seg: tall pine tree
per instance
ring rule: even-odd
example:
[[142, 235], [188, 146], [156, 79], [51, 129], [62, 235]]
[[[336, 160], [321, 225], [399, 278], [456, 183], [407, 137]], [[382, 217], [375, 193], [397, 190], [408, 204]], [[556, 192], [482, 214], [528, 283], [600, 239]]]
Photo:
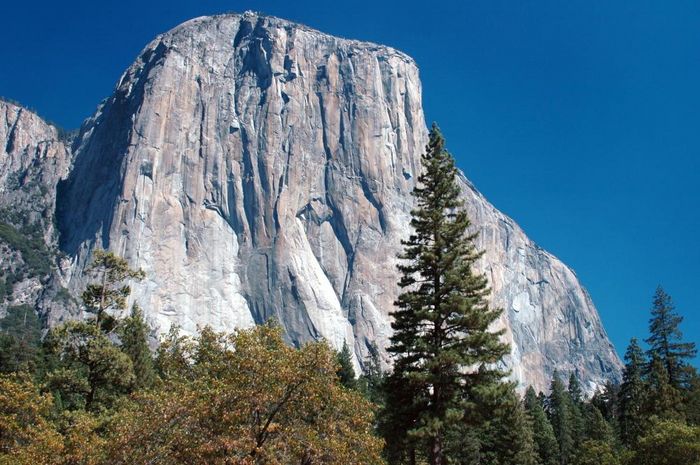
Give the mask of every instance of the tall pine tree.
[[155, 381], [156, 375], [153, 358], [148, 343], [149, 328], [144, 320], [141, 308], [137, 304], [133, 304], [131, 316], [121, 322], [118, 330], [121, 341], [121, 350], [132, 360], [134, 375], [134, 389], [143, 389], [151, 387]]
[[642, 377], [642, 373], [644, 365], [644, 356], [636, 338], [632, 338], [624, 356], [625, 364], [622, 383], [620, 387], [619, 400], [619, 415], [620, 437], [623, 444], [629, 447], [634, 445], [642, 433], [644, 398], [645, 389]]
[[[676, 389], [684, 389], [688, 387], [692, 374], [692, 368], [688, 365], [687, 360], [697, 356], [697, 351], [694, 343], [684, 342], [680, 327], [683, 317], [675, 313], [675, 307], [670, 296], [659, 286], [655, 292], [649, 325], [649, 337], [646, 341], [649, 346], [648, 356], [651, 361], [655, 356], [661, 360], [668, 375], [669, 383]], [[652, 370], [650, 364], [648, 372]]]
[[[502, 310], [490, 308], [486, 300], [490, 290], [485, 276], [474, 271], [473, 266], [482, 254], [473, 245], [477, 234], [469, 232], [471, 224], [460, 198], [460, 189], [456, 181], [457, 170], [452, 157], [444, 148], [445, 142], [437, 126], [433, 125], [426, 151], [422, 158], [423, 171], [413, 192], [416, 202], [411, 221], [414, 232], [404, 243], [403, 264], [399, 267], [402, 277], [399, 284], [404, 292], [399, 296], [392, 326], [394, 330], [389, 350], [395, 357], [393, 384], [398, 382], [411, 391], [411, 397], [425, 401], [424, 408], [407, 408], [417, 413], [417, 417], [403, 424], [409, 431], [392, 431], [392, 436], [412, 438], [422, 444], [431, 465], [446, 464], [445, 439], [450, 431], [460, 428], [467, 404], [474, 399], [473, 390], [501, 382], [504, 373], [494, 366], [510, 349], [500, 341], [501, 332], [490, 332], [489, 327], [499, 316]], [[395, 438], [386, 437], [390, 443]], [[388, 399], [388, 405], [395, 403]]]
[[547, 402], [547, 411], [559, 445], [559, 456], [561, 465], [567, 465], [572, 463], [575, 453], [574, 422], [573, 403], [571, 397], [564, 384], [559, 376], [558, 372], [555, 371], [551, 385], [550, 392]]
[[666, 420], [682, 420], [684, 417], [681, 392], [672, 385], [668, 379], [669, 376], [666, 370], [665, 365], [659, 357], [654, 356], [652, 359], [650, 372], [647, 378], [644, 409], [644, 413], [648, 416], [653, 416], [659, 419]]
[[532, 422], [522, 403], [515, 392], [514, 387], [506, 385], [500, 399], [499, 398], [493, 412], [493, 418], [488, 423], [488, 427], [484, 429], [482, 443], [488, 447], [482, 447], [481, 462], [485, 465], [539, 465], [540, 459], [535, 442]]
[[577, 449], [583, 441], [586, 426], [585, 423], [585, 415], [582, 389], [576, 375], [572, 372], [569, 378], [568, 391], [571, 402], [571, 414], [572, 436], [575, 449]]
[[342, 350], [338, 352], [336, 357], [338, 368], [336, 373], [339, 380], [340, 384], [349, 389], [355, 389], [357, 386], [356, 374], [353, 365], [350, 350], [346, 342], [344, 340]]
[[82, 295], [82, 299], [87, 311], [94, 314], [97, 326], [108, 332], [115, 328], [116, 322], [114, 317], [110, 312], [118, 312], [126, 309], [127, 300], [131, 292], [130, 286], [126, 282], [132, 280], [142, 280], [146, 274], [140, 269], [136, 270], [131, 268], [126, 260], [108, 251], [97, 249], [92, 254], [92, 262], [85, 272], [96, 280], [88, 284]]
[[545, 465], [558, 465], [559, 461], [559, 447], [552, 426], [547, 417], [542, 404], [535, 393], [535, 390], [530, 386], [526, 392], [524, 403], [527, 412], [531, 419], [534, 439], [539, 457], [538, 463]]

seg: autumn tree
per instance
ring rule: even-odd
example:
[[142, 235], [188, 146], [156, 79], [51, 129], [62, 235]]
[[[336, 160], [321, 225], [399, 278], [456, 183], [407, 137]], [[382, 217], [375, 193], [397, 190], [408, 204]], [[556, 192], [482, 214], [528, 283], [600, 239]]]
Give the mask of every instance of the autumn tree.
[[373, 415], [371, 405], [357, 393], [341, 387], [337, 380], [335, 352], [324, 342], [310, 343], [298, 349], [286, 346], [280, 328], [265, 325], [231, 335], [219, 334], [206, 327], [192, 345], [177, 335], [177, 360], [188, 359], [193, 369], [188, 372], [167, 368], [163, 388], [137, 394], [134, 404], [121, 411], [109, 434], [107, 462], [111, 464], [147, 464], [160, 465], [186, 463], [266, 465], [285, 464], [333, 464], [366, 465], [381, 464], [381, 441], [372, 435]]
[[491, 332], [490, 327], [502, 311], [489, 307], [487, 300], [489, 290], [486, 277], [474, 270], [475, 262], [482, 256], [474, 244], [476, 233], [470, 232], [471, 224], [461, 199], [454, 160], [444, 147], [445, 142], [437, 126], [433, 125], [426, 151], [422, 156], [423, 169], [413, 193], [416, 202], [411, 221], [413, 232], [403, 244], [400, 286], [403, 291], [396, 302], [397, 310], [392, 313], [394, 331], [389, 349], [395, 359], [392, 384], [403, 385], [400, 393], [387, 392], [388, 396], [401, 396], [401, 402], [387, 399], [387, 405], [400, 404], [407, 415], [416, 414], [415, 419], [397, 413], [402, 419], [386, 436], [387, 441], [419, 443], [432, 465], [446, 464], [445, 439], [451, 430], [461, 428], [469, 402], [475, 398], [472, 391], [479, 386], [501, 383], [504, 373], [495, 366], [510, 349], [500, 341], [501, 332]]
[[63, 447], [61, 437], [48, 419], [54, 402], [49, 394], [41, 394], [28, 376], [24, 375], [0, 375], [0, 465], [48, 465], [52, 459], [62, 453]]

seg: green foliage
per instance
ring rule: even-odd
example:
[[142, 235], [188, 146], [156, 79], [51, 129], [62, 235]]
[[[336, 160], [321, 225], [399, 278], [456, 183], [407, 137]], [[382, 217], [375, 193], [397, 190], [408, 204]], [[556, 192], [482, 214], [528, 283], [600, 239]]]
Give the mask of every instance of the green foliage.
[[51, 368], [45, 380], [64, 409], [85, 409], [97, 411], [112, 407], [118, 398], [130, 390], [134, 382], [133, 362], [112, 341], [93, 324], [85, 322], [69, 322], [50, 331], [44, 344], [51, 361]]
[[135, 270], [130, 268], [127, 261], [111, 252], [98, 249], [93, 251], [92, 264], [85, 271], [96, 280], [88, 285], [82, 295], [82, 300], [88, 311], [95, 314], [97, 325], [110, 330], [115, 324], [112, 316], [106, 312], [126, 310], [126, 302], [131, 290], [129, 285], [123, 282], [130, 280], [141, 280], [146, 276], [142, 270]]
[[532, 422], [523, 405], [518, 398], [512, 385], [505, 385], [495, 392], [496, 396], [493, 400], [494, 408], [490, 419], [484, 423], [481, 434], [480, 445], [480, 463], [487, 465], [538, 465], [540, 459], [535, 442]]
[[161, 340], [161, 342], [156, 352], [155, 366], [157, 372], [161, 378], [166, 380], [183, 379], [191, 379], [194, 375], [190, 355], [194, 351], [193, 346], [193, 341], [189, 338], [180, 334], [180, 329], [177, 325], [173, 325], [167, 334]]
[[536, 395], [534, 390], [531, 386], [527, 389], [524, 401], [525, 407], [532, 423], [533, 437], [538, 455], [540, 465], [558, 465], [559, 461], [559, 446], [552, 426], [546, 415], [543, 404]]
[[383, 406], [385, 401], [384, 398], [383, 385], [386, 377], [381, 367], [379, 348], [374, 343], [370, 348], [370, 357], [365, 362], [365, 370], [358, 380], [358, 391], [363, 394], [366, 399], [376, 405]]
[[0, 241], [5, 242], [11, 249], [20, 253], [25, 266], [17, 268], [16, 272], [10, 272], [9, 269], [3, 270], [5, 275], [4, 279], [0, 279], [0, 301], [4, 300], [5, 297], [11, 295], [14, 284], [25, 278], [39, 277], [43, 277], [49, 274], [52, 268], [51, 255], [45, 244], [39, 226], [35, 225], [27, 225], [20, 231], [8, 223], [0, 222]]
[[584, 407], [582, 391], [577, 378], [574, 373], [570, 374], [568, 388], [568, 393], [571, 416], [571, 434], [574, 446], [574, 450], [577, 450], [584, 438], [586, 425], [584, 415]]
[[74, 298], [67, 289], [63, 287], [59, 287], [53, 300], [58, 303], [65, 305], [76, 302]]
[[421, 410], [427, 408], [427, 401], [424, 391], [416, 390], [416, 385], [410, 382], [403, 376], [395, 371], [388, 376], [383, 384], [383, 396], [385, 403], [378, 417], [378, 429], [380, 436], [385, 439], [385, 446], [384, 455], [390, 464], [416, 464], [416, 458], [425, 452], [415, 439], [409, 433], [415, 426]]
[[452, 157], [444, 148], [444, 140], [437, 126], [433, 125], [426, 151], [422, 156], [423, 169], [413, 194], [417, 202], [410, 221], [414, 232], [404, 243], [403, 263], [399, 268], [402, 275], [399, 285], [403, 291], [396, 302], [390, 351], [395, 357], [392, 385], [403, 384], [402, 393], [386, 392], [401, 399], [402, 405], [394, 399], [386, 402], [404, 410], [398, 417], [405, 419], [386, 434], [387, 440], [405, 442], [409, 438], [425, 451], [431, 464], [445, 464], [445, 439], [450, 431], [461, 427], [466, 410], [479, 408], [473, 401], [475, 388], [500, 383], [504, 373], [494, 366], [510, 349], [498, 339], [503, 332], [490, 332], [490, 325], [501, 315], [501, 310], [490, 308], [487, 301], [489, 290], [485, 276], [474, 272], [473, 266], [482, 254], [474, 246], [476, 235], [469, 232], [471, 224], [460, 198], [460, 190], [456, 180], [457, 170]]
[[0, 365], [0, 372], [6, 373], [23, 371], [29, 373], [34, 373], [37, 369], [40, 361], [41, 331], [41, 323], [33, 308], [27, 305], [8, 307], [6, 316], [0, 320]]
[[51, 412], [52, 399], [50, 395], [41, 394], [36, 386], [26, 374], [20, 375], [0, 375], [0, 465], [37, 464], [48, 464], [51, 457], [59, 454], [62, 450], [60, 437], [47, 419]]
[[138, 395], [133, 405], [122, 411], [113, 427], [107, 455], [107, 464], [147, 464], [214, 463], [249, 464], [380, 464], [381, 443], [372, 434], [372, 408], [358, 393], [342, 388], [337, 381], [335, 353], [324, 343], [313, 343], [296, 350], [285, 344], [279, 327], [261, 326], [233, 335], [218, 334], [205, 327], [197, 340], [174, 337], [182, 357], [193, 362], [188, 377], [177, 376], [166, 380], [162, 389]]
[[589, 439], [582, 443], [579, 451], [574, 461], [574, 465], [620, 465], [619, 454], [614, 449], [611, 443], [607, 441], [593, 440]]
[[686, 417], [689, 423], [700, 427], [700, 377], [696, 372], [691, 380], [689, 388], [686, 393], [685, 402]]
[[607, 443], [612, 447], [615, 443], [615, 439], [614, 432], [611, 426], [605, 419], [600, 410], [594, 405], [590, 403], [583, 406], [585, 419], [585, 432], [584, 436], [587, 440], [591, 440], [600, 443]]
[[595, 393], [589, 402], [599, 409], [605, 419], [610, 423], [613, 428], [617, 428], [619, 424], [619, 407], [620, 385], [609, 380], [605, 384], [603, 390]]
[[148, 338], [149, 330], [143, 318], [143, 313], [139, 306], [135, 304], [133, 304], [131, 316], [120, 322], [118, 329], [118, 334], [121, 341], [121, 350], [128, 356], [132, 363], [134, 375], [134, 389], [145, 389], [150, 387], [155, 383], [156, 374], [153, 360], [148, 343]]
[[655, 421], [649, 429], [647, 434], [640, 438], [634, 457], [631, 463], [635, 465], [698, 465], [700, 461], [700, 427], [687, 426], [681, 422], [672, 420]]
[[619, 401], [619, 414], [620, 436], [622, 443], [627, 446], [633, 446], [643, 430], [643, 420], [645, 399], [644, 398], [646, 390], [642, 375], [644, 364], [643, 353], [636, 339], [632, 338], [625, 354], [625, 367], [623, 373], [623, 380], [620, 388]]
[[356, 373], [353, 367], [352, 358], [349, 348], [345, 341], [341, 350], [337, 355], [336, 358], [338, 366], [336, 373], [341, 384], [348, 389], [356, 389], [357, 387]]
[[650, 336], [645, 340], [650, 347], [648, 353], [650, 360], [657, 358], [662, 362], [667, 373], [670, 384], [676, 389], [682, 389], [688, 386], [692, 370], [687, 361], [697, 355], [695, 344], [690, 342], [684, 342], [680, 327], [683, 317], [675, 313], [675, 307], [670, 296], [659, 285], [654, 296], [649, 325]]
[[573, 402], [568, 392], [560, 378], [557, 372], [555, 372], [551, 383], [550, 394], [547, 401], [547, 411], [549, 418], [554, 430], [555, 436], [559, 445], [560, 461], [561, 465], [566, 465], [572, 463], [576, 451], [576, 447], [574, 433], [574, 407]]
[[650, 371], [645, 388], [644, 405], [644, 414], [648, 417], [656, 417], [660, 419], [678, 420], [682, 420], [684, 416], [682, 401], [681, 392], [672, 385], [669, 381], [669, 376], [664, 364], [659, 357], [654, 356], [651, 363]]

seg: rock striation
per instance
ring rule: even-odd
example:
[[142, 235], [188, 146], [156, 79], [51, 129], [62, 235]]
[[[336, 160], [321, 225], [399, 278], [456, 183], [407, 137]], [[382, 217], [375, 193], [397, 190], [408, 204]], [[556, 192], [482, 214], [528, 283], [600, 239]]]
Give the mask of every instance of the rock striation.
[[[401, 239], [407, 237], [413, 188], [427, 138], [418, 69], [413, 59], [391, 48], [370, 43], [341, 39], [277, 18], [249, 13], [196, 18], [154, 39], [122, 77], [113, 93], [83, 125], [73, 144], [71, 174], [57, 185], [56, 213], [61, 249], [71, 262], [59, 275], [75, 295], [84, 285], [83, 271], [94, 248], [109, 248], [145, 270], [147, 279], [132, 288], [156, 334], [177, 325], [191, 334], [204, 324], [226, 332], [275, 319], [283, 325], [289, 341], [296, 344], [323, 336], [338, 348], [346, 341], [360, 367], [376, 343], [388, 365], [384, 350], [391, 334], [389, 313], [398, 292], [396, 263]], [[554, 369], [576, 373], [589, 390], [619, 375], [620, 363], [590, 299], [572, 271], [553, 256], [536, 246], [512, 220], [495, 209], [466, 178], [462, 178], [464, 198], [486, 253], [480, 265], [492, 284], [494, 304], [505, 309], [501, 322], [514, 349], [506, 362], [517, 381], [545, 390]]]
[[56, 187], [59, 181], [68, 175], [71, 160], [69, 149], [59, 135], [58, 129], [48, 124], [33, 112], [13, 103], [0, 99], [0, 211], [2, 215], [0, 221], [17, 226], [24, 224], [37, 224], [39, 229], [44, 233], [44, 240], [48, 245], [55, 240], [54, 218]]
[[53, 306], [65, 313], [66, 306], [73, 308], [70, 296], [51, 271], [52, 267], [59, 266], [56, 257], [58, 235], [55, 226], [55, 204], [57, 183], [68, 175], [71, 159], [70, 149], [58, 129], [43, 120], [33, 112], [8, 101], [0, 100], [0, 291], [0, 314], [4, 314], [5, 306], [26, 304], [39, 307], [45, 315]]

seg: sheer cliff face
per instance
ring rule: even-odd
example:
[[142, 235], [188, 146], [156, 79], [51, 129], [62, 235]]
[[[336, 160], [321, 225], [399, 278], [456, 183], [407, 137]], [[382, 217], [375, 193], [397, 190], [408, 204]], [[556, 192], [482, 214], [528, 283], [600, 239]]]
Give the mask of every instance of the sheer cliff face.
[[[0, 225], [3, 229], [0, 239], [0, 286], [9, 290], [5, 295], [0, 295], [0, 316], [4, 313], [6, 306], [23, 304], [36, 305], [45, 313], [57, 305], [53, 300], [61, 288], [59, 283], [45, 274], [53, 260], [45, 255], [52, 255], [56, 245], [56, 236], [54, 217], [57, 182], [68, 175], [70, 163], [70, 151], [60, 139], [57, 130], [32, 112], [12, 103], [0, 100]], [[39, 254], [33, 257], [24, 256], [16, 241], [6, 235], [14, 228], [15, 236], [31, 239], [30, 248]]]
[[[75, 161], [69, 179], [60, 186], [57, 207], [62, 249], [72, 257], [71, 286], [76, 292], [83, 284], [82, 271], [94, 246], [110, 248], [146, 271], [147, 279], [134, 287], [134, 297], [146, 309], [150, 323], [161, 333], [176, 323], [189, 333], [206, 324], [223, 331], [275, 319], [282, 323], [292, 343], [323, 337], [339, 348], [345, 340], [362, 362], [373, 343], [385, 348], [391, 333], [389, 313], [398, 292], [396, 264], [401, 239], [407, 237], [413, 187], [427, 135], [422, 109], [419, 73], [412, 59], [388, 47], [336, 38], [278, 19], [247, 14], [194, 19], [155, 39], [123, 76], [114, 94], [83, 127], [75, 145]], [[494, 303], [505, 309], [502, 321], [514, 350], [508, 362], [516, 379], [544, 389], [553, 370], [576, 371], [589, 388], [618, 373], [619, 363], [590, 300], [570, 269], [532, 243], [515, 223], [493, 207], [463, 178], [465, 201], [480, 232], [480, 245], [487, 251], [481, 264], [494, 288]]]
[[0, 211], [2, 215], [0, 221], [20, 227], [22, 223], [37, 224], [45, 233], [46, 243], [52, 243], [54, 236], [53, 223], [57, 182], [67, 175], [70, 162], [70, 152], [60, 139], [56, 128], [46, 123], [34, 113], [10, 102], [0, 101]]

